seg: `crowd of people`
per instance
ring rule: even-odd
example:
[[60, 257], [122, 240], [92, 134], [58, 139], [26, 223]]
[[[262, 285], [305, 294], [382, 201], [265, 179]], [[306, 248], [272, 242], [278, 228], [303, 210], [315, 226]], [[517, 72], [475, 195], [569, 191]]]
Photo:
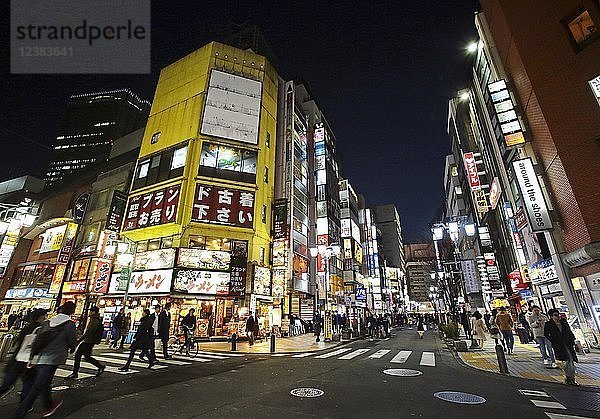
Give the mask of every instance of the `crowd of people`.
[[494, 341], [496, 346], [500, 345], [506, 354], [510, 355], [514, 354], [515, 332], [519, 337], [521, 343], [535, 342], [539, 349], [542, 360], [543, 366], [547, 368], [558, 368], [556, 361], [562, 361], [566, 384], [577, 386], [578, 384], [575, 379], [575, 364], [578, 360], [575, 346], [576, 339], [565, 317], [556, 309], [550, 309], [547, 314], [542, 313], [541, 308], [536, 305], [531, 305], [527, 310], [523, 309], [519, 314], [517, 323], [506, 307], [494, 308], [491, 313], [487, 312], [483, 315], [477, 310], [470, 315], [465, 308], [459, 315], [459, 319], [466, 337], [477, 341], [479, 347], [483, 348], [487, 332]]

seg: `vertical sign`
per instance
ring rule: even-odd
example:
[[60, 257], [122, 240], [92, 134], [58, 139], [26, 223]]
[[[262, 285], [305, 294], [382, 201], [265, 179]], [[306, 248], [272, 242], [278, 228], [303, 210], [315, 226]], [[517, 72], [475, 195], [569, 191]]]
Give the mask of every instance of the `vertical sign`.
[[472, 192], [473, 191], [479, 190], [481, 187], [480, 179], [478, 173], [476, 161], [473, 152], [469, 152], [464, 154], [464, 163], [467, 175]]
[[105, 229], [108, 230], [119, 233], [120, 232], [127, 201], [127, 194], [123, 192], [118, 190], [114, 190], [107, 218], [106, 225]]
[[530, 157], [525, 159], [517, 160], [512, 163], [515, 175], [517, 179], [525, 207], [530, 223], [532, 231], [552, 230], [552, 223], [546, 203]]

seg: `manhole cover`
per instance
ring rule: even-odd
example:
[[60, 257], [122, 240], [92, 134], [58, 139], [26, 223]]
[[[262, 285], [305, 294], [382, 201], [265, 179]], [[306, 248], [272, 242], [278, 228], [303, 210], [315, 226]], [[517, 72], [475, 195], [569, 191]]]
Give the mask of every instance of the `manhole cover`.
[[407, 369], [387, 369], [382, 372], [385, 374], [395, 376], [399, 376], [410, 377], [422, 375], [422, 372], [417, 370]]
[[445, 401], [456, 403], [465, 404], [480, 404], [485, 403], [486, 399], [480, 396], [468, 393], [461, 392], [447, 391], [433, 393], [435, 397]]
[[51, 389], [54, 391], [61, 391], [66, 390], [70, 388], [69, 386], [62, 385], [60, 386], [56, 386]]
[[290, 393], [294, 396], [304, 398], [313, 398], [322, 396], [324, 393], [323, 391], [317, 388], [297, 388], [290, 391]]

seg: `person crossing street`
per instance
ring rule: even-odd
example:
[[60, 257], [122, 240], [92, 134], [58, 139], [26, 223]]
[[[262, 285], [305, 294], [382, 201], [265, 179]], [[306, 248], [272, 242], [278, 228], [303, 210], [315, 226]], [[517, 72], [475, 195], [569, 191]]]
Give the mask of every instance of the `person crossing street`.
[[88, 323], [75, 352], [74, 361], [73, 372], [65, 378], [68, 379], [74, 379], [78, 378], [78, 374], [80, 367], [82, 357], [97, 368], [96, 378], [97, 377], [101, 376], [106, 367], [90, 355], [92, 355], [93, 347], [102, 340], [103, 326], [99, 314], [99, 308], [94, 306], [89, 309], [90, 313]]

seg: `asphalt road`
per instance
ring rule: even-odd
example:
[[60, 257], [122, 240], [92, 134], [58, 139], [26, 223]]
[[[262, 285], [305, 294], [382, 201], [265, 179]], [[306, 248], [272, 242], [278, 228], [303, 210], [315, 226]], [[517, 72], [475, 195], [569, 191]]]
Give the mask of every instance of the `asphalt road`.
[[[314, 417], [383, 418], [404, 417], [448, 418], [548, 418], [547, 412], [561, 419], [577, 416], [591, 418], [600, 416], [600, 393], [589, 389], [571, 389], [561, 385], [514, 378], [479, 371], [460, 364], [444, 346], [433, 332], [428, 332], [422, 340], [414, 330], [396, 331], [390, 340], [359, 340], [320, 353], [288, 355], [201, 355], [192, 363], [180, 358], [180, 365], [169, 364], [157, 370], [149, 371], [141, 364], [132, 367], [135, 372], [125, 375], [107, 371], [101, 378], [86, 377], [74, 382], [66, 382], [61, 378], [56, 379], [55, 385], [69, 385], [68, 389], [55, 393], [66, 401], [54, 417], [83, 418], [193, 418], [200, 417], [231, 418], [236, 417], [277, 418]], [[435, 397], [434, 393], [443, 391], [465, 392], [485, 398], [485, 403], [473, 405], [453, 403]], [[17, 396], [15, 392], [0, 402], [0, 418], [10, 418], [15, 409]], [[295, 397], [289, 392], [296, 388], [314, 388], [324, 392], [320, 397]], [[422, 372], [419, 376], [409, 377], [383, 374], [385, 369], [407, 369]], [[117, 368], [123, 355], [107, 353], [100, 355]], [[42, 407], [36, 404], [36, 411], [28, 417], [39, 417]], [[541, 393], [526, 395], [519, 390], [528, 390]], [[94, 369], [84, 369], [90, 374]]]

